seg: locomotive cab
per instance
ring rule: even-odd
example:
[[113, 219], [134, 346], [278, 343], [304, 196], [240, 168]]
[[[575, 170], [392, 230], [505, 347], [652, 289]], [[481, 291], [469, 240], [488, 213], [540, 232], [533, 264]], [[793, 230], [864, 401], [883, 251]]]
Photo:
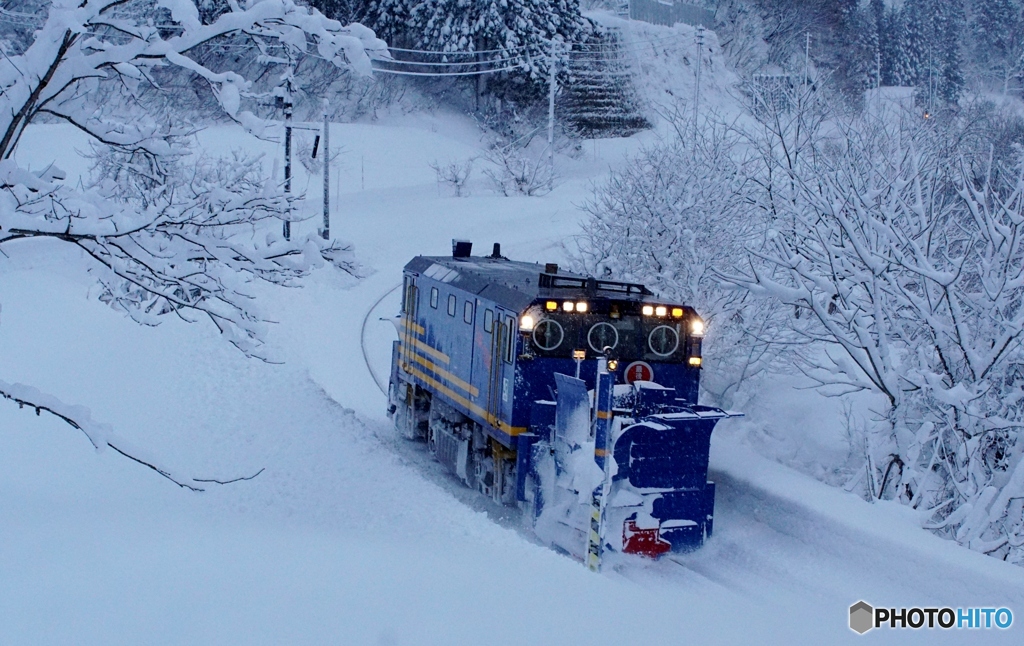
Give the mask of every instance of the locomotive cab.
[[651, 298], [626, 300], [602, 295], [578, 300], [550, 298], [535, 300], [520, 318], [519, 329], [523, 337], [521, 359], [528, 361], [538, 358], [545, 359], [546, 370], [571, 374], [576, 369], [565, 360], [594, 360], [601, 357], [610, 358], [609, 371], [616, 374], [618, 384], [639, 381], [657, 381], [673, 385], [688, 402], [697, 403], [704, 323], [692, 308], [681, 305], [673, 305]]

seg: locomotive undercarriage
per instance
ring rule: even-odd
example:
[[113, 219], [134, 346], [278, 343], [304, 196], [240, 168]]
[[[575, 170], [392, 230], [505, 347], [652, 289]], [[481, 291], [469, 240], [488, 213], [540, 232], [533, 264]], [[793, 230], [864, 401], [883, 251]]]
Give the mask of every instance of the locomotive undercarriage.
[[396, 428], [406, 439], [424, 441], [435, 458], [467, 486], [479, 491], [499, 504], [514, 504], [516, 480], [516, 452], [504, 447], [485, 432], [482, 426], [443, 401], [433, 398], [431, 393], [410, 382], [400, 382], [397, 386], [393, 385], [391, 395], [391, 414]]
[[[437, 460], [463, 483], [503, 505], [518, 505], [538, 537], [556, 548], [583, 560], [588, 555], [580, 550], [591, 545], [589, 530], [593, 527], [595, 489], [602, 479], [602, 466], [595, 466], [594, 456], [599, 454], [592, 419], [609, 419], [606, 457], [615, 461], [611, 481], [604, 486], [609, 502], [601, 512], [601, 544], [612, 551], [656, 557], [669, 551], [684, 551], [701, 546], [711, 534], [713, 525], [714, 484], [707, 481], [707, 457], [711, 432], [717, 420], [737, 415], [719, 409], [689, 404], [675, 398], [675, 390], [653, 384], [616, 386], [608, 405], [608, 418], [592, 411], [592, 399], [583, 381], [559, 374], [558, 402], [538, 401], [533, 416], [537, 421], [541, 436], [525, 446], [530, 453], [522, 457], [493, 438], [482, 425], [436, 395], [399, 377], [392, 388], [391, 409], [396, 428], [410, 439], [424, 441]], [[526, 469], [521, 482], [517, 482], [517, 468]]]

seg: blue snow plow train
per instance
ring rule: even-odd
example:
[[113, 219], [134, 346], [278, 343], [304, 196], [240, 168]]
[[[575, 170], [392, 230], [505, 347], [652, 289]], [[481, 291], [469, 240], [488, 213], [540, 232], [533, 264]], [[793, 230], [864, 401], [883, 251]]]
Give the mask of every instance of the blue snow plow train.
[[710, 436], [718, 420], [738, 414], [697, 404], [704, 323], [692, 308], [660, 299], [642, 285], [602, 280], [559, 270], [558, 266], [511, 261], [501, 256], [497, 243], [489, 257], [471, 256], [471, 243], [454, 240], [452, 257], [416, 257], [405, 266], [401, 314], [395, 319], [400, 339], [394, 343], [389, 390], [389, 414], [406, 438], [425, 440], [436, 458], [463, 482], [500, 503], [521, 506], [541, 539], [597, 568], [604, 550], [653, 556], [698, 548], [712, 533], [715, 488], [707, 479]]

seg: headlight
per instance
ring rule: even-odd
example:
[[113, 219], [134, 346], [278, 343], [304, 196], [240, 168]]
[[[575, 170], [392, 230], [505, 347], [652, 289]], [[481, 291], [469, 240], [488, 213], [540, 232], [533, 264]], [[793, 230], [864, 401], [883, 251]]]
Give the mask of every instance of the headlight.
[[526, 314], [521, 317], [520, 322], [520, 330], [528, 332], [533, 330], [535, 325], [535, 321], [532, 315]]
[[703, 336], [705, 331], [705, 325], [703, 321], [699, 319], [694, 319], [691, 323], [691, 334], [694, 336]]

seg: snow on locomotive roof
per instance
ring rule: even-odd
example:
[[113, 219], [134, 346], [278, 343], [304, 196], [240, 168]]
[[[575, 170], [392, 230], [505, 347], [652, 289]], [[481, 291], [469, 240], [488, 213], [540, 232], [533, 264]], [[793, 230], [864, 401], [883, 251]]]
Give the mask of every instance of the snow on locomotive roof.
[[641, 301], [654, 294], [641, 285], [614, 281], [598, 280], [592, 277], [558, 269], [557, 266], [509, 260], [503, 257], [489, 256], [443, 256], [439, 257], [417, 256], [404, 267], [406, 271], [449, 284], [517, 311], [523, 310], [538, 298], [589, 296]]

